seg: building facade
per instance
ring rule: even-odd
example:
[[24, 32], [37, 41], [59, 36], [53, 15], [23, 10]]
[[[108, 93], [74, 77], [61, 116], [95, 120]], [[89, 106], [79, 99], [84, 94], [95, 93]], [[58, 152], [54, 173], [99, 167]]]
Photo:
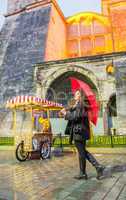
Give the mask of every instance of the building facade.
[[102, 8], [102, 13], [85, 12], [79, 13], [67, 18], [65, 18], [58, 4], [55, 0], [8, 0], [8, 11], [7, 11], [5, 23], [0, 33], [0, 89], [1, 111], [1, 118], [4, 119], [4, 127], [8, 117], [3, 108], [3, 104], [10, 97], [20, 95], [35, 95], [53, 100], [62, 102], [65, 105], [70, 97], [71, 99], [70, 86], [68, 80], [69, 76], [73, 76], [78, 78], [88, 84], [95, 93], [100, 106], [99, 118], [97, 126], [93, 128], [96, 134], [110, 134], [113, 128], [115, 134], [126, 134], [126, 80], [125, 76], [126, 74], [126, 44], [125, 40], [126, 34], [126, 4], [125, 0], [101, 0]]

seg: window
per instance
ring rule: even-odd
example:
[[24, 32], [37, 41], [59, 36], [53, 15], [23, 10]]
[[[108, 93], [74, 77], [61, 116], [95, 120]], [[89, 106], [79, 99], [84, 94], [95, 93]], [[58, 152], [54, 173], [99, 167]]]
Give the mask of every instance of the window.
[[75, 40], [71, 40], [73, 41], [68, 41], [68, 51], [69, 55], [76, 55], [77, 57], [78, 53], [78, 42]]
[[105, 34], [107, 31], [107, 27], [103, 24], [102, 24], [99, 22], [95, 20], [93, 22], [93, 34]]
[[78, 35], [78, 28], [77, 24], [70, 24], [68, 27], [68, 38], [75, 37], [79, 36]]
[[81, 36], [86, 35], [91, 35], [91, 25], [85, 25], [84, 23], [84, 19], [80, 21], [80, 34]]
[[97, 36], [99, 37], [95, 37], [94, 44], [94, 51], [97, 53], [104, 53], [105, 49], [105, 37], [103, 36]]
[[90, 38], [84, 38], [86, 39], [82, 39], [81, 42], [81, 51], [82, 55], [84, 55], [92, 52], [92, 42]]

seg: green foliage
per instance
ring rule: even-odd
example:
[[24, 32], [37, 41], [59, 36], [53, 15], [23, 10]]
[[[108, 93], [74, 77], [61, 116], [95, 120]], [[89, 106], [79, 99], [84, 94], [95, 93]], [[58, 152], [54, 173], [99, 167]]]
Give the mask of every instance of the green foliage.
[[13, 146], [14, 144], [14, 137], [0, 137], [0, 146], [5, 146], [3, 145], [9, 146]]
[[[90, 147], [126, 147], [126, 135], [121, 135], [117, 136], [94, 136], [91, 140], [87, 141], [87, 146]], [[69, 137], [67, 136], [58, 137], [60, 136], [54, 136], [52, 144], [52, 146], [61, 146], [65, 147], [74, 146], [74, 144], [72, 145], [69, 144]], [[0, 137], [0, 143], [1, 147], [3, 145], [10, 146], [14, 145], [14, 137]]]
[[[117, 136], [94, 136], [91, 140], [87, 141], [87, 146], [90, 147], [120, 147], [118, 146], [122, 147], [120, 146], [126, 147], [126, 136], [124, 135], [119, 136], [121, 135]], [[62, 146], [70, 146], [69, 143], [69, 137], [65, 136], [62, 136], [62, 142], [61, 139], [59, 137], [55, 137], [53, 142], [53, 146], [58, 146], [62, 144]]]

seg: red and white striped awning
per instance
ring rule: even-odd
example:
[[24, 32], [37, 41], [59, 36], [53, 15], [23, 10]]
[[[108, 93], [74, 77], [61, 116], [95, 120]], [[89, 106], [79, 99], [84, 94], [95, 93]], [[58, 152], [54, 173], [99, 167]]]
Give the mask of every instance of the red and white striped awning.
[[62, 104], [57, 103], [43, 99], [38, 97], [32, 96], [17, 96], [15, 97], [11, 98], [13, 99], [8, 100], [6, 104], [6, 108], [12, 108], [10, 109], [17, 108], [23, 106], [31, 105], [33, 106], [37, 106], [45, 108], [47, 107], [56, 109], [54, 108], [63, 108]]

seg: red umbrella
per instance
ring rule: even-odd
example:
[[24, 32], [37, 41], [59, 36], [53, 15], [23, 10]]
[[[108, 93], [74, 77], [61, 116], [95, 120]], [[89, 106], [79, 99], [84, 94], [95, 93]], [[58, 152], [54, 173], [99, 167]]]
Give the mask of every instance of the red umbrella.
[[89, 103], [88, 112], [89, 120], [95, 125], [96, 125], [98, 117], [99, 109], [99, 108], [95, 95], [92, 91], [88, 84], [84, 83], [84, 82], [73, 77], [70, 77], [72, 90], [73, 95], [77, 89], [81, 89], [84, 93], [87, 98]]

